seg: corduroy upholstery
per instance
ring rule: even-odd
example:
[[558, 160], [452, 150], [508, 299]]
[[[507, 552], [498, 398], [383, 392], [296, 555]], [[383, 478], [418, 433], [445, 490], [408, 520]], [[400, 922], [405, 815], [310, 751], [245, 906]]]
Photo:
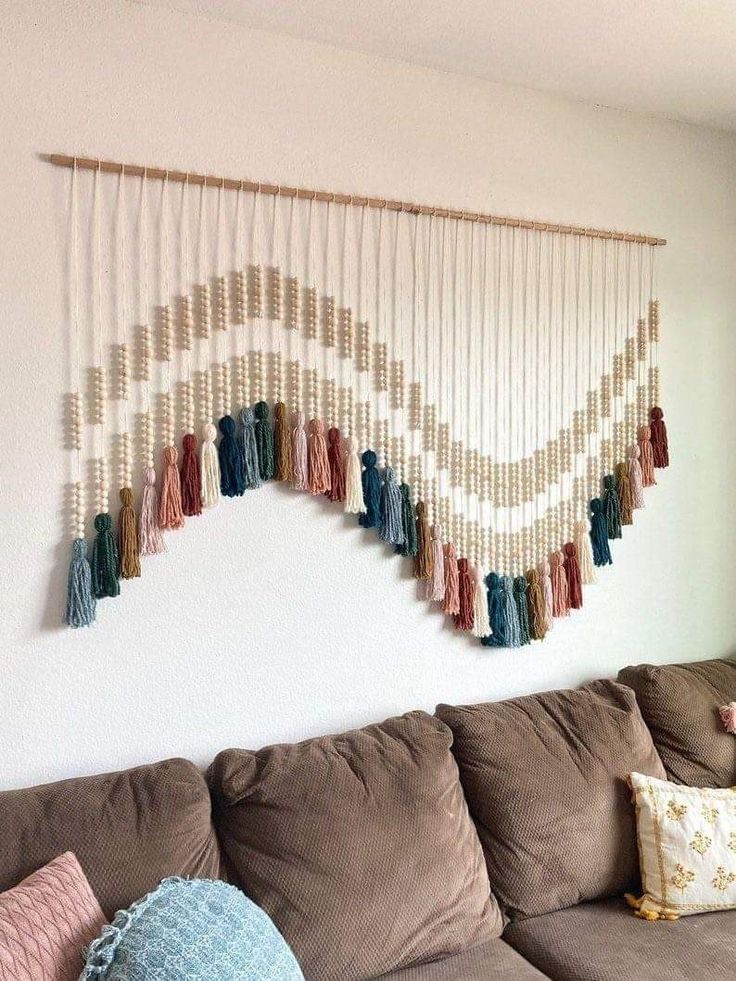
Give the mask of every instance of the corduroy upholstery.
[[211, 821], [211, 804], [206, 783], [194, 764], [179, 758], [115, 773], [71, 779], [37, 787], [0, 793], [0, 890], [6, 890], [65, 851], [74, 852], [106, 916], [111, 919], [117, 909], [126, 907], [157, 886], [162, 877], [174, 875], [218, 878], [220, 874], [220, 852]]
[[689, 786], [726, 788], [736, 784], [736, 737], [726, 732], [719, 716], [719, 706], [736, 700], [736, 657], [666, 666], [641, 665], [624, 668], [617, 678], [635, 691], [642, 714], [651, 732], [669, 779]]
[[451, 733], [441, 721], [419, 711], [356, 731], [251, 752], [232, 749], [219, 754], [209, 771], [217, 831], [245, 892], [270, 915], [294, 951], [308, 981], [363, 981], [402, 967], [451, 955], [499, 936], [503, 922], [492, 896], [477, 834], [470, 819], [450, 747]]
[[487, 943], [442, 960], [420, 965], [383, 975], [378, 981], [539, 981], [547, 976], [533, 966], [502, 940], [495, 939]]
[[436, 713], [454, 732], [453, 748], [472, 816], [476, 821], [488, 867], [491, 887], [511, 917], [533, 916], [593, 899], [621, 894], [638, 883], [638, 861], [634, 815], [626, 779], [631, 770], [662, 778], [665, 773], [630, 689], [609, 681], [598, 681], [578, 690], [548, 692], [500, 702], [460, 707], [439, 705]]
[[673, 922], [646, 922], [635, 917], [620, 898], [584, 905], [509, 924], [503, 938], [529, 961], [556, 981], [731, 981], [736, 975], [736, 912], [726, 912], [701, 914]]

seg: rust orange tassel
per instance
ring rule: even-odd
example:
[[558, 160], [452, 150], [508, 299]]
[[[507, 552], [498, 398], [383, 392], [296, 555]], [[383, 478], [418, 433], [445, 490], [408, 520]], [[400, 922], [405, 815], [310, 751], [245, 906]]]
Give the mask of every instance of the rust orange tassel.
[[669, 464], [668, 441], [666, 426], [663, 417], [663, 410], [659, 407], [653, 407], [650, 412], [650, 422], [651, 440], [653, 456], [653, 464], [655, 468], [666, 468]]
[[474, 612], [475, 584], [466, 558], [462, 558], [457, 561], [458, 571], [458, 612], [453, 619], [457, 629], [468, 631], [473, 629], [474, 623]]
[[187, 433], [182, 438], [183, 454], [180, 474], [182, 507], [183, 515], [192, 516], [200, 515], [202, 510], [201, 499], [201, 476], [199, 456], [197, 452], [197, 440], [193, 434]]
[[573, 609], [578, 609], [582, 607], [583, 603], [582, 584], [581, 573], [575, 544], [571, 542], [564, 545], [563, 550], [565, 556], [564, 561], [564, 569], [567, 582], [567, 588], [569, 607]]
[[346, 493], [345, 484], [345, 463], [340, 430], [335, 427], [331, 427], [328, 432], [328, 456], [330, 472], [330, 488], [327, 495], [332, 502], [341, 502], [345, 500]]

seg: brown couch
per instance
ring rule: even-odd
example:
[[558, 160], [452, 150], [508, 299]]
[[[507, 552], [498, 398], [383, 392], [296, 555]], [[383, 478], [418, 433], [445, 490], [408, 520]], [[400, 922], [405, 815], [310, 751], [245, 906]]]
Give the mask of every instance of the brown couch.
[[736, 978], [736, 912], [710, 913], [663, 924], [636, 920], [620, 897], [639, 886], [634, 823], [625, 777], [632, 769], [677, 781], [722, 786], [736, 785], [736, 739], [724, 732], [716, 709], [736, 697], [735, 658], [688, 665], [626, 667], [616, 682], [600, 681], [574, 691], [553, 692], [473, 706], [439, 706], [434, 717], [418, 711], [356, 731], [256, 751], [233, 749], [220, 753], [204, 776], [190, 761], [178, 760], [0, 794], [0, 892], [62, 852], [75, 851], [107, 916], [137, 899], [167, 875], [223, 878], [237, 884], [269, 912], [295, 951], [308, 981], [519, 981], [548, 977], [576, 981], [665, 981]]

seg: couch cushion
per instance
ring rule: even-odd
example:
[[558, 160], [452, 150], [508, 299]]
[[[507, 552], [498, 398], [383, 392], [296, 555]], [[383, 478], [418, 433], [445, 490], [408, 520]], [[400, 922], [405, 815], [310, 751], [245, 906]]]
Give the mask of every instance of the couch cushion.
[[619, 681], [631, 687], [636, 693], [642, 714], [650, 730], [669, 778], [689, 786], [726, 788], [736, 784], [736, 737], [726, 732], [718, 712], [720, 706], [736, 699], [736, 658], [664, 666], [641, 665], [624, 668], [619, 674]]
[[584, 901], [619, 894], [638, 885], [638, 862], [634, 815], [626, 778], [632, 770], [663, 778], [664, 772], [631, 690], [610, 681], [597, 681], [579, 690], [547, 692], [501, 702], [462, 707], [438, 706], [437, 715], [453, 729], [455, 755], [470, 808], [481, 836], [492, 889], [512, 917], [540, 914]]
[[539, 981], [546, 976], [522, 957], [512, 948], [502, 940], [495, 939], [487, 943], [462, 952], [449, 958], [408, 968], [382, 975], [379, 981]]
[[498, 908], [491, 895], [479, 841], [468, 812], [450, 747], [452, 734], [440, 721], [419, 711], [363, 729], [289, 745], [272, 746], [256, 752], [229, 750], [219, 754], [209, 771], [218, 835], [245, 892], [269, 913], [294, 951], [308, 981], [349, 981], [368, 978], [417, 962], [443, 957], [498, 936], [502, 925]]
[[206, 783], [197, 768], [188, 761], [175, 759], [116, 773], [72, 779], [37, 787], [0, 793], [0, 891], [7, 889], [64, 851], [74, 852], [107, 918], [154, 888], [165, 875], [218, 877], [220, 873], [219, 847], [211, 824], [211, 805]]
[[735, 978], [736, 969], [736, 912], [707, 913], [672, 922], [647, 922], [635, 917], [621, 899], [587, 904], [508, 925], [504, 937], [512, 946], [551, 978], [570, 981], [722, 981]]

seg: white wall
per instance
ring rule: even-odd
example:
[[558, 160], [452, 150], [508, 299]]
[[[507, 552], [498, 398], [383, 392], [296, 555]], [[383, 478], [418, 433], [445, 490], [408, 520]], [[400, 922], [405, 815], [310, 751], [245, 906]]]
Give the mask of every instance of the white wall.
[[[414, 707], [500, 697], [610, 675], [627, 662], [704, 658], [732, 651], [736, 633], [735, 462], [736, 137], [557, 99], [123, 2], [17, 1], [3, 4], [0, 42], [5, 70], [0, 95], [0, 215], [2, 435], [0, 717], [0, 785], [20, 785], [181, 754], [205, 764], [218, 749], [234, 744], [252, 747], [359, 724]], [[172, 541], [169, 554], [147, 563], [145, 579], [125, 585], [123, 598], [103, 603], [96, 628], [71, 632], [60, 627], [68, 553], [61, 511], [67, 461], [61, 446], [61, 406], [65, 383], [65, 325], [62, 321], [64, 228], [58, 216], [63, 174], [38, 158], [50, 150], [339, 189], [654, 233], [669, 238], [659, 277], [665, 319], [661, 363], [673, 461], [598, 586], [589, 591], [585, 611], [556, 627], [547, 642], [517, 651], [488, 651], [443, 627], [442, 618], [415, 600], [415, 583], [352, 525], [314, 500], [270, 487], [191, 526]]]

